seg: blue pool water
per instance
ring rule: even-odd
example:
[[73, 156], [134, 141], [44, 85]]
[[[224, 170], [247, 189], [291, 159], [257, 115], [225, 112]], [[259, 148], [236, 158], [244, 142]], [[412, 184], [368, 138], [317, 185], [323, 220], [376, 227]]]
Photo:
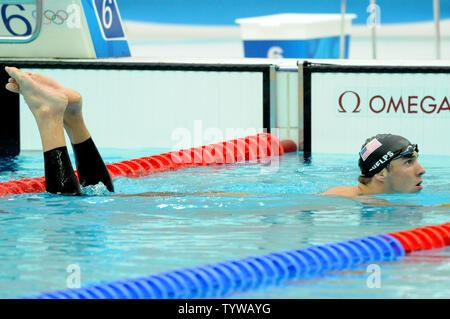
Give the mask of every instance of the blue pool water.
[[[424, 180], [424, 190], [419, 194], [383, 195], [394, 205], [378, 207], [354, 202], [343, 198], [319, 197], [313, 194], [337, 185], [354, 185], [358, 174], [355, 156], [317, 154], [310, 163], [303, 163], [301, 155], [287, 154], [281, 158], [250, 163], [192, 168], [157, 174], [138, 179], [119, 178], [115, 180], [116, 194], [130, 194], [148, 192], [204, 192], [208, 191], [247, 192], [252, 195], [222, 196], [123, 197], [111, 195], [101, 187], [92, 187], [84, 191], [90, 196], [78, 197], [67, 197], [48, 194], [24, 194], [0, 198], [0, 298], [12, 298], [67, 288], [68, 265], [80, 266], [82, 286], [103, 282], [147, 275], [171, 270], [320, 244], [434, 224], [449, 222], [450, 208], [439, 208], [433, 205], [450, 202], [449, 157], [421, 155], [420, 161], [427, 170]], [[235, 298], [450, 298], [450, 251], [449, 247], [422, 252], [416, 252], [398, 261], [379, 264], [381, 271], [381, 288], [367, 288], [366, 282], [369, 275], [365, 266], [350, 271], [330, 274], [323, 277], [300, 282], [292, 282], [280, 287], [232, 295]], [[44, 175], [41, 152], [29, 152], [13, 160], [0, 160], [0, 182], [26, 177], [35, 177]], [[167, 152], [166, 149], [124, 150], [105, 149], [101, 151], [107, 163]], [[402, 204], [425, 205], [421, 207], [401, 207]]]

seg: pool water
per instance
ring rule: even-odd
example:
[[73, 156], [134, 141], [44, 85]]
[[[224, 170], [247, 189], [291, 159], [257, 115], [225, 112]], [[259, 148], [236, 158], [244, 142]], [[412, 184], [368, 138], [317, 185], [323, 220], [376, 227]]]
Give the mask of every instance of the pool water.
[[[67, 288], [68, 266], [76, 264], [80, 269], [82, 286], [103, 282], [148, 275], [171, 270], [326, 243], [424, 226], [449, 222], [450, 208], [439, 208], [434, 205], [450, 202], [450, 157], [421, 155], [420, 162], [427, 169], [421, 194], [379, 195], [394, 204], [390, 206], [374, 206], [340, 198], [313, 195], [337, 185], [355, 185], [358, 173], [356, 156], [316, 154], [310, 162], [305, 163], [301, 154], [290, 153], [280, 158], [237, 164], [191, 168], [155, 174], [139, 179], [119, 178], [115, 180], [116, 194], [133, 194], [147, 192], [202, 192], [215, 191], [252, 193], [248, 195], [220, 196], [122, 197], [110, 194], [101, 186], [86, 188], [84, 197], [71, 197], [48, 194], [24, 194], [0, 198], [0, 298], [14, 298]], [[351, 271], [328, 274], [321, 278], [287, 283], [281, 287], [230, 295], [234, 298], [450, 298], [450, 250], [449, 247], [414, 253], [394, 262], [380, 263], [381, 288], [368, 288], [366, 283], [369, 275], [365, 265]], [[27, 152], [12, 160], [0, 160], [0, 182], [26, 177], [38, 177], [44, 175], [42, 152]], [[166, 149], [122, 150], [102, 149], [106, 164], [166, 152]], [[424, 205], [406, 208], [401, 204]]]

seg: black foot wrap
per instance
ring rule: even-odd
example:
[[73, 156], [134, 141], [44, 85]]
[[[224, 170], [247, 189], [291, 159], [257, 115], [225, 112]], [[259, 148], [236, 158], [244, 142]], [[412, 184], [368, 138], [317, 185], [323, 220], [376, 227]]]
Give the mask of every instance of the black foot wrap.
[[114, 192], [114, 188], [110, 174], [104, 163], [102, 158], [97, 149], [91, 137], [89, 139], [81, 143], [72, 145], [74, 151], [80, 184], [83, 186], [95, 185], [101, 182], [105, 185], [110, 192]]
[[44, 162], [45, 170], [46, 188], [47, 192], [51, 193], [67, 195], [78, 195], [81, 193], [79, 184], [73, 169], [68, 153], [67, 148], [64, 146], [44, 152]]

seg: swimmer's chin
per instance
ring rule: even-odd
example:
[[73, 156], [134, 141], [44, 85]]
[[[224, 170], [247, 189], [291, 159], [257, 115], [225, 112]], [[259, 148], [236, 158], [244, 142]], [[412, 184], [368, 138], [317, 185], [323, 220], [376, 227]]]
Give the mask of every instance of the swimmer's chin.
[[423, 190], [423, 186], [419, 184], [415, 186], [414, 189], [409, 193], [418, 193], [422, 191]]

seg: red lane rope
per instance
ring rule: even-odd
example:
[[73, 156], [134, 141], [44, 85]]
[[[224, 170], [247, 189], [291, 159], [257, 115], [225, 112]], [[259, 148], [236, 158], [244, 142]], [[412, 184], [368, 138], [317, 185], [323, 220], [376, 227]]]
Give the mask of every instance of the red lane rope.
[[402, 245], [404, 247], [405, 253], [409, 253], [415, 251], [443, 247], [450, 244], [450, 223], [446, 223], [439, 225], [434, 225], [417, 228], [410, 230], [395, 232], [387, 234], [397, 239]]
[[[257, 135], [203, 146], [146, 157], [124, 161], [106, 165], [110, 173], [112, 178], [121, 176], [135, 178], [165, 171], [176, 170], [181, 168], [211, 165], [230, 164], [243, 161], [255, 160], [271, 156], [282, 156], [284, 152], [283, 146], [277, 137], [269, 133], [262, 133]], [[39, 177], [37, 178], [27, 178], [0, 183], [0, 196], [12, 194], [35, 193], [45, 192], [45, 177]]]

